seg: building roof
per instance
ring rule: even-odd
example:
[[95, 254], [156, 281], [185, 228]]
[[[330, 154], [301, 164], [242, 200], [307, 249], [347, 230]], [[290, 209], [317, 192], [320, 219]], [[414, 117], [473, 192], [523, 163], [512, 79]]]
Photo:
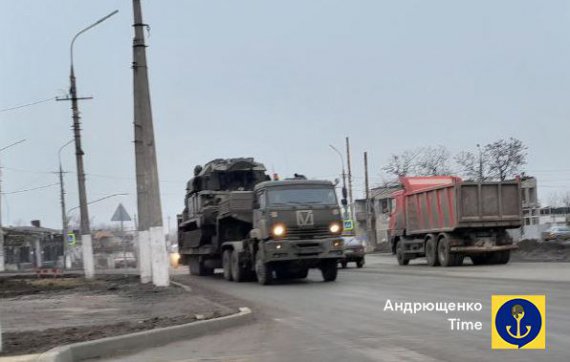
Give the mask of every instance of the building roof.
[[42, 227], [28, 226], [12, 226], [8, 227], [3, 227], [5, 233], [10, 233], [8, 232], [17, 233], [21, 233], [26, 234], [24, 233], [35, 234], [61, 234], [61, 230]]

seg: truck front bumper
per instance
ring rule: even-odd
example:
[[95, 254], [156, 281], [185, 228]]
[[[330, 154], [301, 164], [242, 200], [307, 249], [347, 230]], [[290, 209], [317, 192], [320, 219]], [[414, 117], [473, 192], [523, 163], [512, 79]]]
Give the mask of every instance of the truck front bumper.
[[[328, 238], [326, 239], [294, 240], [272, 240], [264, 242], [264, 254], [266, 262], [281, 261], [309, 260], [332, 259], [340, 259], [344, 257], [344, 252], [341, 238]], [[335, 247], [334, 242], [340, 240], [340, 246]]]

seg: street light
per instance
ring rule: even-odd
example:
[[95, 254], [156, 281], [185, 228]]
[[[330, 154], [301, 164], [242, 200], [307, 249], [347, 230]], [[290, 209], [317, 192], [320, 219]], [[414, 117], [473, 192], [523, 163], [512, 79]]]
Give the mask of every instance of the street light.
[[[114, 194], [108, 195], [95, 200], [91, 201], [86, 204], [90, 205], [113, 197], [122, 196], [126, 196], [129, 194], [127, 193], [116, 193]], [[66, 214], [68, 217], [70, 213], [75, 210], [81, 207], [77, 206], [67, 210]]]
[[[1, 181], [2, 175], [1, 164], [0, 167], [0, 272], [3, 272], [5, 269], [4, 246], [4, 234], [2, 228], [2, 223], [1, 202], [1, 194], [2, 196], [1, 187]], [[9, 148], [19, 144], [25, 141], [25, 139], [23, 139], [8, 145], [2, 148], [0, 148], [0, 152], [1, 152]]]
[[335, 151], [338, 155], [340, 159], [342, 171], [342, 179], [343, 183], [342, 192], [342, 198], [341, 202], [343, 206], [344, 214], [344, 218], [345, 220], [349, 218], [348, 216], [347, 205], [347, 199], [346, 178], [346, 174], [344, 166], [344, 159], [341, 152], [336, 148], [332, 145], [328, 146]]
[[58, 152], [59, 170], [60, 192], [60, 198], [62, 218], [62, 235], [64, 254], [64, 260], [63, 267], [68, 270], [71, 266], [70, 260], [68, 257], [67, 236], [68, 230], [68, 226], [67, 217], [65, 209], [65, 191], [64, 186], [63, 171], [61, 157], [61, 153], [65, 147], [72, 143], [74, 140], [72, 139], [59, 148]]
[[118, 12], [118, 9], [78, 32], [72, 39], [70, 46], [70, 97], [57, 100], [71, 100], [72, 104], [72, 112], [75, 147], [77, 170], [80, 216], [81, 220], [80, 225], [80, 229], [82, 242], [84, 271], [86, 278], [94, 278], [94, 273], [93, 254], [90, 230], [85, 181], [85, 174], [83, 160], [84, 153], [81, 146], [80, 119], [78, 105], [78, 100], [87, 98], [77, 98], [76, 80], [74, 72], [73, 53], [73, 47], [77, 38], [82, 34], [103, 22]]

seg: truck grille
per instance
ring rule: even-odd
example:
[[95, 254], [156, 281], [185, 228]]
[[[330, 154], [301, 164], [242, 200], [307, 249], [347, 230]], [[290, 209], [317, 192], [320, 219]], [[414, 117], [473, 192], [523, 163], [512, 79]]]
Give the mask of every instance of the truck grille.
[[332, 236], [327, 226], [316, 226], [318, 227], [303, 228], [295, 227], [291, 227], [287, 229], [286, 239], [320, 239], [330, 237]]

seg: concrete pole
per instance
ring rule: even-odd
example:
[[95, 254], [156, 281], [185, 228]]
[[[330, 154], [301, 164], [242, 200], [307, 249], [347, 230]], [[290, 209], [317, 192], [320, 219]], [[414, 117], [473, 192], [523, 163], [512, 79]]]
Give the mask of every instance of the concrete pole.
[[367, 232], [369, 244], [373, 249], [376, 247], [375, 235], [373, 229], [371, 214], [371, 208], [369, 190], [368, 164], [368, 159], [367, 152], [364, 152], [364, 157], [365, 179], [365, 196], [366, 218]]
[[83, 158], [84, 153], [81, 146], [80, 121], [76, 82], [74, 71], [73, 54], [73, 47], [76, 40], [80, 35], [98, 25], [117, 13], [117, 9], [106, 16], [78, 32], [73, 38], [70, 45], [70, 93], [72, 105], [73, 126], [75, 145], [76, 160], [78, 181], [79, 200], [80, 206], [80, 228], [83, 256], [83, 261], [85, 277], [88, 279], [94, 278], [94, 267], [92, 243], [88, 211]]
[[346, 137], [346, 148], [347, 158], [348, 180], [348, 189], [349, 197], [350, 213], [350, 217], [355, 223], [354, 208], [353, 194], [352, 179], [351, 167], [350, 146], [349, 139], [350, 138]]
[[149, 87], [144, 30], [147, 25], [143, 23], [141, 4], [141, 0], [133, 0], [134, 29], [135, 33], [133, 44], [133, 67], [135, 150], [137, 181], [137, 196], [139, 219], [139, 242], [141, 249], [141, 282], [144, 274], [148, 273], [146, 262], [143, 258], [147, 258], [145, 250], [150, 246], [152, 282], [155, 286], [169, 286], [169, 266], [163, 227], [162, 212], [160, 194], [151, 104]]
[[68, 223], [66, 211], [65, 198], [65, 189], [64, 184], [63, 171], [61, 159], [61, 152], [65, 147], [73, 142], [72, 139], [60, 148], [58, 152], [59, 170], [60, 192], [60, 201], [62, 217], [62, 228], [63, 248], [64, 252], [63, 269], [71, 269], [71, 260], [69, 254], [69, 249], [67, 241], [68, 227]]
[[70, 89], [72, 106], [73, 126], [75, 145], [76, 165], [77, 169], [79, 201], [80, 207], [80, 228], [83, 256], [83, 266], [85, 277], [89, 279], [95, 278], [92, 243], [91, 236], [88, 211], [83, 158], [84, 153], [81, 145], [80, 120], [77, 95], [76, 80], [74, 73], [73, 62], [70, 69], [70, 81], [71, 85]]

